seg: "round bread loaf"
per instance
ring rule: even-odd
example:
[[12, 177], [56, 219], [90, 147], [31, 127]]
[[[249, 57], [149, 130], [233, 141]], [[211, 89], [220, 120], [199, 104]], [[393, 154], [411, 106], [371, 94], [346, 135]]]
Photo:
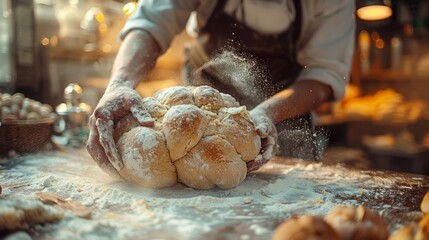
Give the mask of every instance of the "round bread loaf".
[[337, 232], [320, 216], [306, 215], [301, 215], [303, 216], [294, 217], [280, 224], [276, 229], [273, 236], [273, 240], [310, 240], [312, 239], [317, 240], [339, 240], [341, 239]]
[[429, 239], [429, 214], [427, 214], [422, 217], [418, 223], [412, 223], [394, 232], [389, 238], [389, 240], [424, 240]]
[[358, 240], [362, 239], [375, 240], [383, 240], [387, 239], [389, 235], [387, 222], [379, 215], [375, 212], [371, 211], [363, 206], [359, 206], [357, 207], [341, 205], [334, 208], [325, 218], [326, 221], [333, 226], [336, 231], [340, 233], [341, 239], [348, 240]]
[[127, 180], [149, 188], [161, 188], [171, 186], [179, 182], [196, 189], [209, 189], [215, 187], [225, 189], [234, 188], [245, 179], [247, 172], [246, 162], [254, 160], [260, 152], [261, 146], [261, 140], [258, 134], [246, 108], [242, 106], [231, 96], [208, 86], [190, 87], [177, 86], [160, 90], [151, 97], [143, 98], [141, 102], [155, 121], [154, 127], [143, 127], [130, 115], [126, 116], [118, 121], [115, 125], [113, 136], [125, 167], [120, 171], [120, 175]]

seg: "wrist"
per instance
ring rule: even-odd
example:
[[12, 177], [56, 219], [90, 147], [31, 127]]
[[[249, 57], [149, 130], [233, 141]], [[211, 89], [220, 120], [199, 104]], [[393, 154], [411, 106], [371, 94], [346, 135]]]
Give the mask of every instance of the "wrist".
[[109, 92], [114, 91], [119, 88], [127, 88], [134, 89], [135, 85], [134, 81], [130, 80], [130, 78], [125, 74], [119, 73], [116, 73], [112, 74], [111, 78], [107, 87], [106, 92]]
[[253, 115], [257, 117], [259, 116], [262, 117], [264, 116], [268, 118], [274, 123], [274, 117], [271, 112], [269, 108], [268, 108], [262, 104], [259, 105], [255, 107], [255, 108], [251, 110], [252, 114]]

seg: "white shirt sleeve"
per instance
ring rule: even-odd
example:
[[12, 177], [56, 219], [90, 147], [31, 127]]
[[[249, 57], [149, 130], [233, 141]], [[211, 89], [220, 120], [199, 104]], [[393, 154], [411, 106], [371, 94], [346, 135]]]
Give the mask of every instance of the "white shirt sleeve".
[[331, 0], [327, 1], [313, 0], [311, 1], [302, 1], [304, 10], [302, 31], [298, 43], [297, 60], [304, 68], [298, 78], [298, 80], [303, 80], [308, 79], [317, 80], [330, 86], [333, 91], [335, 100], [341, 99], [344, 95], [345, 91], [345, 87], [349, 79], [351, 64], [355, 41], [355, 21], [354, 12], [355, 10], [354, 1], [346, 0]]
[[120, 34], [120, 38], [124, 39], [127, 34], [132, 30], [139, 29], [146, 31], [157, 41], [163, 52], [167, 50], [174, 36], [183, 30], [192, 11], [196, 9], [200, 1], [201, 0], [140, 0], [136, 12], [129, 18]]

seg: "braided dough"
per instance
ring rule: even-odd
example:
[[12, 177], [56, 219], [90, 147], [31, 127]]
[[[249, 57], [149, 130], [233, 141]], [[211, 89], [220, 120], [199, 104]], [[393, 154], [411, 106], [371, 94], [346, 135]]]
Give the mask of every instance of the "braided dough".
[[217, 90], [209, 86], [189, 87], [177, 86], [158, 91], [154, 96], [142, 99], [143, 104], [155, 121], [155, 125], [151, 128], [140, 126], [133, 117], [127, 116], [116, 123], [113, 136], [125, 167], [119, 172], [122, 177], [127, 180], [149, 188], [160, 188], [172, 186], [179, 182], [196, 189], [209, 189], [215, 187], [226, 189], [233, 188], [240, 184], [246, 176], [247, 172], [246, 162], [254, 160], [261, 150], [261, 140], [257, 133], [246, 108], [242, 106], [230, 95], [221, 93]]

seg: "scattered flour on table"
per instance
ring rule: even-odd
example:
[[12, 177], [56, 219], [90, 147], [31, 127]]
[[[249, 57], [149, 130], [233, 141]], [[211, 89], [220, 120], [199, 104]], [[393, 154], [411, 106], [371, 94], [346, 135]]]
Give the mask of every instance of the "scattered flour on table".
[[77, 201], [93, 209], [92, 220], [88, 220], [69, 216], [58, 224], [58, 229], [47, 236], [57, 239], [104, 237], [122, 239], [160, 234], [167, 239], [191, 239], [198, 234], [207, 233], [228, 224], [248, 224], [247, 235], [260, 236], [262, 240], [269, 238], [275, 226], [281, 221], [293, 215], [306, 214], [327, 214], [336, 204], [358, 204], [352, 200], [342, 200], [352, 196], [358, 196], [366, 191], [358, 187], [357, 183], [383, 188], [388, 188], [392, 182], [375, 181], [367, 175], [345, 173], [341, 167], [335, 172], [315, 163], [307, 166], [300, 164], [287, 167], [273, 163], [263, 167], [267, 169], [273, 169], [282, 173], [276, 177], [267, 177], [251, 174], [238, 188], [227, 190], [214, 189], [206, 191], [202, 190], [195, 190], [178, 185], [167, 189], [153, 190], [141, 188], [120, 180], [114, 180], [102, 172], [85, 153], [77, 154], [72, 157], [57, 153], [47, 153], [23, 157], [24, 161], [9, 170], [0, 170], [0, 181], [4, 190], [3, 194], [30, 196], [39, 191], [47, 191], [55, 193], [65, 198]]

